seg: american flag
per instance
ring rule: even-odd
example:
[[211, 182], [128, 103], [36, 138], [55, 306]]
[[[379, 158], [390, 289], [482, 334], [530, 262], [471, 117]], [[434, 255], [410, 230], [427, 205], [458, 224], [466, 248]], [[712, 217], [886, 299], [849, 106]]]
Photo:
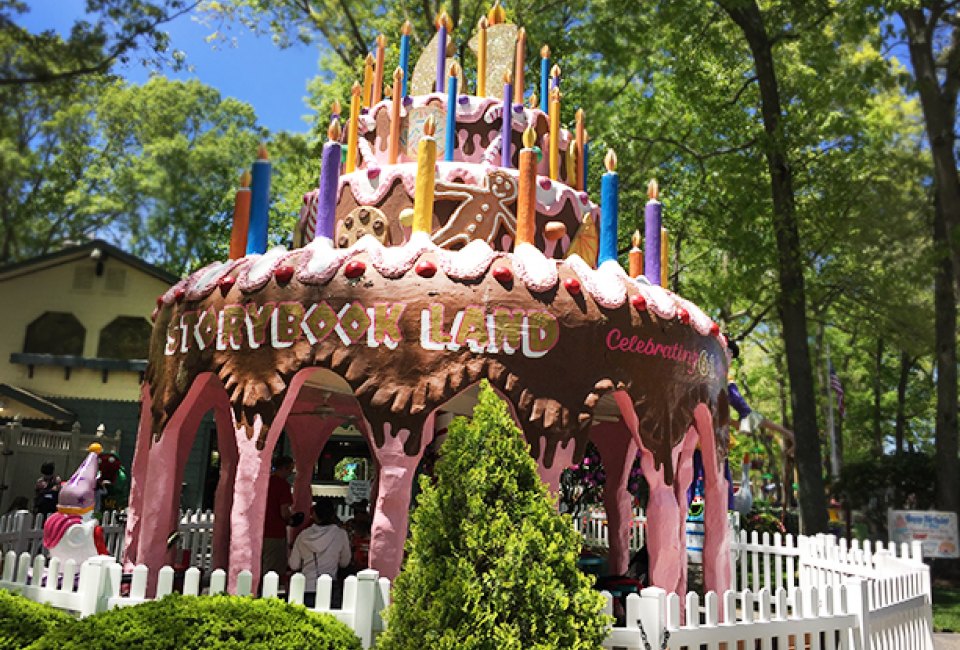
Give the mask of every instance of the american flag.
[[831, 363], [829, 373], [830, 386], [832, 390], [836, 395], [838, 412], [839, 416], [843, 418], [845, 414], [845, 408], [844, 391], [840, 380]]

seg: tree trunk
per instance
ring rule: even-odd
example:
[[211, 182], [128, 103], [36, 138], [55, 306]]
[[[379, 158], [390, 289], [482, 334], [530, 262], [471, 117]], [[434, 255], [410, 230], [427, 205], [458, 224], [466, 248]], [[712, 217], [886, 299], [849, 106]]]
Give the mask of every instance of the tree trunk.
[[878, 336], [876, 343], [877, 345], [875, 355], [875, 371], [873, 385], [873, 431], [871, 451], [876, 458], [883, 454], [882, 411], [882, 385], [881, 374], [883, 366], [884, 342], [882, 337]]
[[907, 352], [901, 352], [900, 369], [897, 390], [897, 408], [895, 426], [895, 453], [899, 454], [903, 453], [906, 427], [906, 393], [910, 370], [912, 369], [914, 361]]
[[800, 506], [805, 533], [826, 532], [827, 517], [819, 434], [817, 425], [815, 392], [808, 340], [805, 287], [791, 167], [787, 157], [787, 145], [781, 124], [782, 114], [779, 88], [774, 63], [771, 40], [766, 31], [759, 8], [755, 1], [717, 0], [720, 6], [741, 29], [750, 48], [754, 62], [760, 94], [762, 120], [766, 137], [764, 149], [771, 180], [773, 207], [773, 225], [776, 237], [779, 279], [778, 310], [782, 325], [790, 385], [800, 489]]
[[[937, 370], [936, 446], [937, 486], [937, 508], [953, 512], [960, 512], [960, 460], [958, 456], [958, 384], [956, 335], [957, 331], [957, 305], [955, 299], [951, 258], [942, 247], [941, 254], [936, 267], [934, 291], [935, 313], [935, 346]], [[934, 228], [934, 240], [942, 242], [945, 235], [945, 224], [939, 205], [935, 211]]]

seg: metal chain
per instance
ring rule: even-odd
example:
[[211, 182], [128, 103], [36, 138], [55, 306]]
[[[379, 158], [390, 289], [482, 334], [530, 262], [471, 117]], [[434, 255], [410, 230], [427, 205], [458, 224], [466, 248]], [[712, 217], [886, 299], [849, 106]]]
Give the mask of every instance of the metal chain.
[[[639, 628], [643, 645], [645, 650], [652, 650], [650, 643], [641, 620], [637, 619], [637, 624]], [[669, 630], [664, 629], [663, 636], [660, 645], [660, 650], [667, 650], [668, 643], [670, 635]]]

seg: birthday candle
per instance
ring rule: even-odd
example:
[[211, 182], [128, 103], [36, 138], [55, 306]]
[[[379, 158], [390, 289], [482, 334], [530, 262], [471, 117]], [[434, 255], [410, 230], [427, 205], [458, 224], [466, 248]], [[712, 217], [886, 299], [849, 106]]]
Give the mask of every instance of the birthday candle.
[[371, 100], [371, 106], [379, 102], [382, 98], [384, 74], [384, 66], [386, 38], [383, 34], [379, 34], [376, 40], [377, 47], [376, 52], [376, 64], [372, 95]]
[[577, 155], [576, 158], [576, 170], [574, 176], [575, 180], [574, 185], [577, 190], [584, 191], [586, 187], [584, 171], [585, 168], [583, 150], [585, 143], [584, 112], [580, 107], [576, 112], [576, 140], [575, 142]]
[[390, 112], [389, 151], [389, 164], [396, 164], [398, 159], [400, 140], [400, 125], [401, 119], [400, 115], [401, 97], [401, 84], [405, 85], [405, 79], [402, 67], [397, 67], [393, 75], [393, 82], [391, 108]]
[[549, 105], [549, 162], [549, 175], [552, 180], [559, 180], [560, 159], [559, 154], [560, 122], [560, 93], [559, 89], [554, 89], [551, 93]]
[[521, 27], [518, 31], [516, 46], [515, 62], [514, 83], [515, 81], [513, 103], [523, 105], [524, 83], [524, 76], [526, 41], [526, 34], [525, 29]]
[[478, 23], [478, 38], [477, 61], [477, 96], [482, 97], [486, 96], [487, 55], [487, 34], [488, 22], [486, 17], [482, 16]]
[[440, 13], [436, 19], [436, 24], [438, 31], [438, 45], [437, 56], [436, 79], [436, 92], [443, 93], [445, 86], [445, 65], [447, 49], [448, 31], [447, 21], [450, 19], [442, 8]]
[[551, 69], [551, 90], [555, 88], [559, 88], [560, 84], [561, 69], [556, 63]]
[[538, 101], [537, 95], [534, 91], [531, 95], [529, 99], [529, 109], [535, 109], [539, 106]]
[[536, 138], [536, 133], [532, 127], [528, 127], [523, 134], [523, 148], [519, 151], [518, 166], [518, 186], [516, 236], [514, 251], [521, 243], [534, 244], [534, 240], [536, 224], [536, 181], [537, 155], [533, 148]]
[[355, 171], [358, 151], [358, 130], [359, 126], [360, 98], [361, 90], [359, 84], [355, 82], [351, 90], [350, 120], [348, 126], [347, 154], [344, 173], [350, 173]]
[[258, 158], [253, 164], [251, 188], [251, 203], [249, 225], [246, 254], [262, 254], [266, 252], [271, 171], [271, 165], [265, 145], [261, 144], [258, 150]]
[[503, 112], [501, 136], [501, 166], [507, 168], [512, 167], [512, 124], [513, 114], [511, 105], [512, 89], [510, 73], [508, 71], [504, 76]]
[[638, 229], [632, 236], [632, 247], [628, 254], [629, 268], [629, 277], [636, 278], [643, 274], [643, 255], [640, 249], [641, 239]]
[[645, 207], [645, 231], [644, 235], [645, 245], [644, 264], [646, 277], [652, 284], [661, 285], [661, 239], [662, 223], [661, 204], [658, 199], [659, 190], [656, 180], [651, 180], [648, 185], [648, 201]]
[[458, 78], [460, 73], [460, 65], [455, 61], [450, 64], [449, 75], [447, 82], [447, 113], [445, 143], [445, 153], [444, 160], [450, 162], [454, 160], [454, 155], [457, 144], [456, 119], [457, 108], [458, 104], [457, 99]]
[[331, 113], [330, 120], [337, 119], [341, 119], [341, 105], [339, 100], [333, 100], [331, 107]]
[[568, 184], [570, 184], [572, 179], [574, 184], [576, 183], [575, 176], [576, 176], [577, 160], [577, 144], [575, 139], [568, 144], [566, 152], [566, 161], [564, 177], [564, 181]]
[[506, 22], [506, 15], [505, 11], [501, 5], [499, 0], [495, 0], [494, 4], [488, 12], [487, 17], [490, 25], [494, 25], [501, 24]]
[[548, 113], [549, 91], [550, 49], [548, 45], [544, 45], [541, 49], [541, 109], [544, 113]]
[[590, 145], [587, 132], [584, 132], [584, 138], [582, 148], [583, 156], [582, 154], [583, 166], [582, 191], [588, 191], [588, 169]]
[[430, 115], [424, 125], [423, 130], [424, 134], [418, 143], [417, 172], [415, 186], [414, 211], [412, 227], [413, 233], [422, 232], [428, 235], [432, 232], [435, 179], [436, 154], [435, 127], [434, 117]]
[[598, 267], [608, 260], [617, 261], [617, 253], [618, 218], [619, 198], [619, 177], [616, 171], [617, 159], [613, 149], [608, 149], [604, 162], [607, 172], [601, 176], [601, 203], [600, 236], [598, 262]]
[[321, 170], [319, 182], [319, 193], [317, 207], [316, 238], [322, 237], [332, 241], [334, 233], [341, 155], [341, 145], [339, 141], [341, 136], [341, 129], [339, 119], [333, 119], [328, 129], [328, 142], [323, 145], [321, 159]]
[[406, 98], [408, 92], [409, 60], [411, 34], [412, 30], [412, 26], [409, 21], [405, 21], [401, 29], [400, 50], [400, 57], [399, 66], [403, 72], [401, 95]]
[[661, 266], [660, 273], [661, 271], [662, 284], [665, 288], [669, 288], [669, 238], [667, 230], [661, 227], [661, 238], [660, 247]]
[[365, 61], [362, 93], [362, 104], [365, 108], [371, 106], [372, 92], [375, 60], [373, 55], [368, 53]]
[[250, 172], [245, 170], [240, 178], [240, 186], [236, 193], [230, 244], [229, 259], [238, 259], [244, 255], [247, 243], [251, 200], [251, 193], [250, 189], [251, 177]]

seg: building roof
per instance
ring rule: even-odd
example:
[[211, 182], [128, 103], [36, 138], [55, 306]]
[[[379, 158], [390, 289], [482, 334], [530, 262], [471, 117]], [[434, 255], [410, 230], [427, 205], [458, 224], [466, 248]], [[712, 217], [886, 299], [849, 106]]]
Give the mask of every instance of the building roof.
[[0, 268], [0, 282], [16, 278], [28, 273], [73, 262], [77, 260], [87, 258], [95, 249], [99, 249], [102, 255], [101, 259], [108, 258], [117, 259], [138, 270], [171, 285], [180, 280], [177, 276], [121, 249], [103, 240], [95, 239], [82, 244], [65, 248], [58, 251], [23, 260]]
[[70, 410], [47, 398], [25, 389], [5, 383], [0, 383], [0, 397], [7, 398], [35, 411], [52, 420], [70, 423], [76, 420], [76, 415]]

